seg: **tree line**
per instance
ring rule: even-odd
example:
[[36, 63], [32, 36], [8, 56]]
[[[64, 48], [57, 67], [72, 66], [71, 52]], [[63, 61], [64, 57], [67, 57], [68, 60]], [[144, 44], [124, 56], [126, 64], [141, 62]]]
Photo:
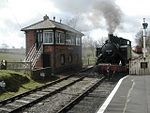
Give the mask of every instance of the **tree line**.
[[[136, 43], [138, 46], [143, 48], [143, 31], [141, 29], [138, 33], [137, 31], [136, 38], [135, 39]], [[150, 31], [148, 30], [146, 34], [146, 40], [145, 38], [146, 45], [146, 47], [149, 53], [150, 50]]]

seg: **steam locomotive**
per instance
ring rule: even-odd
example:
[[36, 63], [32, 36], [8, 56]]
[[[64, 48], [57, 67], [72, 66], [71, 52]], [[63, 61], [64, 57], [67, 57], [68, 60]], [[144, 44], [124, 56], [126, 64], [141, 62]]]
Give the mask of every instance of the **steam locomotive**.
[[108, 36], [108, 40], [106, 40], [106, 42], [101, 46], [103, 47], [96, 48], [96, 54], [97, 60], [96, 65], [98, 66], [99, 72], [106, 73], [108, 73], [108, 71], [113, 73], [122, 72], [127, 72], [128, 70], [128, 65], [129, 61], [131, 58], [131, 41], [120, 37], [114, 36], [113, 34], [109, 34]]

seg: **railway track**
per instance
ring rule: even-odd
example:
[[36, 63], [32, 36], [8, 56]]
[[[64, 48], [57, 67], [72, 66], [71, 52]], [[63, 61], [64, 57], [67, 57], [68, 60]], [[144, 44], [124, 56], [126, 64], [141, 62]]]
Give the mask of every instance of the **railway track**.
[[103, 80], [103, 78], [99, 79], [97, 78], [93, 78], [85, 77], [80, 81], [79, 81], [63, 90], [56, 94], [44, 100], [37, 104], [36, 104], [28, 109], [24, 110], [23, 111], [23, 112], [32, 113], [42, 112], [43, 113], [56, 113], [58, 112], [75, 99], [78, 98], [79, 95], [84, 95], [85, 92], [89, 91], [93, 88], [99, 83]]
[[88, 89], [82, 94], [77, 97], [71, 102], [65, 106], [60, 110], [57, 112], [55, 113], [96, 113], [96, 112], [100, 106], [101, 106], [108, 96], [112, 90], [115, 86], [117, 82], [119, 79], [118, 77], [117, 79], [109, 81], [105, 79], [103, 79], [93, 87], [92, 87]]
[[50, 83], [38, 88], [32, 90], [19, 95], [15, 96], [11, 98], [0, 102], [0, 113], [15, 113], [23, 109], [33, 105], [46, 98], [49, 96], [53, 95], [73, 84], [77, 82], [82, 80], [85, 77], [75, 77], [69, 76], [64, 78], [63, 78]]
[[[68, 113], [91, 113], [88, 111], [84, 112], [80, 109], [82, 109], [86, 110], [87, 108], [89, 110], [90, 108], [96, 110], [103, 102], [106, 98], [114, 86], [115, 83], [110, 82], [106, 82], [104, 77], [93, 77], [93, 75], [89, 76], [88, 74], [86, 77], [84, 72], [84, 76], [79, 76], [81, 75], [75, 76], [68, 76], [50, 83], [46, 84], [45, 85], [40, 87], [24, 93], [6, 100], [0, 102], [0, 113]], [[95, 108], [90, 106], [94, 105], [96, 107]], [[90, 112], [93, 113], [95, 112]]]
[[[15, 96], [8, 99], [6, 99], [2, 101], [0, 101], [0, 113], [14, 113], [20, 110], [33, 105], [33, 104], [37, 103], [43, 99], [48, 97], [49, 96], [50, 96], [64, 89], [70, 85], [74, 84], [75, 82], [79, 81], [85, 77], [74, 78], [70, 78], [74, 75], [72, 74], [69, 75], [66, 76], [68, 77], [64, 77], [60, 79], [54, 81], [50, 83], [46, 83], [46, 84], [42, 86], [31, 90]], [[91, 67], [80, 71], [80, 72], [84, 72], [92, 68], [93, 67]], [[68, 80], [72, 80], [68, 83], [66, 81]], [[60, 84], [60, 87], [57, 85]], [[48, 89], [48, 92], [45, 90]], [[77, 72], [76, 75], [78, 74]]]

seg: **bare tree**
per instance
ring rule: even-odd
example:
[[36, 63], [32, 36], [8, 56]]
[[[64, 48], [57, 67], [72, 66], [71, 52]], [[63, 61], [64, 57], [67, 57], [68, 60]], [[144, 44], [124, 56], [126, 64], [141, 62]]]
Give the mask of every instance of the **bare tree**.
[[3, 43], [2, 45], [1, 43], [1, 47], [3, 52], [7, 52], [7, 51], [9, 47], [7, 44]]
[[96, 41], [95, 41], [89, 36], [85, 37], [84, 37], [82, 41], [83, 54], [85, 51], [86, 56], [90, 56], [94, 57], [95, 55], [95, 46], [96, 48], [95, 44], [96, 46]]
[[146, 45], [149, 49], [150, 47], [150, 31], [147, 32]]
[[143, 36], [142, 38], [143, 34], [142, 30], [141, 29], [136, 35], [136, 39], [135, 40], [138, 46], [143, 47]]
[[101, 47], [105, 42], [106, 38], [104, 37], [100, 38], [95, 42], [96, 47]]
[[[136, 39], [135, 40], [138, 46], [143, 47], [143, 33], [141, 29], [136, 35]], [[150, 48], [150, 31], [147, 31], [146, 43], [146, 47]]]
[[67, 25], [75, 29], [76, 29], [79, 18], [78, 16], [75, 16], [70, 19], [66, 19], [65, 22]]

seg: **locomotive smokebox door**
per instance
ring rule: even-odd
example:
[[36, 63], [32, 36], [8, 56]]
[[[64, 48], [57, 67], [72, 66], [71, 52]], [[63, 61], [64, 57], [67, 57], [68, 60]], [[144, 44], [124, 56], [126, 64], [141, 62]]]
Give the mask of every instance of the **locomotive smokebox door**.
[[141, 62], [140, 65], [140, 67], [144, 69], [148, 68], [148, 62]]

